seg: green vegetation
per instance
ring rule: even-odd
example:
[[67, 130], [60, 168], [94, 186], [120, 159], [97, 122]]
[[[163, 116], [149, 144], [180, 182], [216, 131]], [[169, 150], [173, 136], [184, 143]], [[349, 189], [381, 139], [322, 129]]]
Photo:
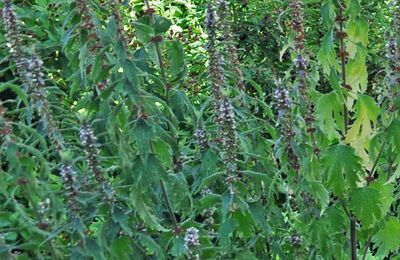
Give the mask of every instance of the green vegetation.
[[400, 152], [400, 2], [379, 0], [186, 0], [143, 1], [89, 0], [2, 0], [0, 67], [0, 259], [247, 259], [400, 259], [400, 206], [399, 202]]

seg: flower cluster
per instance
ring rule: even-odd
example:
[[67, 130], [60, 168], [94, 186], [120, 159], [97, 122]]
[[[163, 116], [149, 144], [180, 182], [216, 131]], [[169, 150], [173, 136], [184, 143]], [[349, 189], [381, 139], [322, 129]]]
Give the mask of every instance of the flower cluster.
[[236, 126], [235, 117], [231, 100], [227, 97], [223, 97], [221, 90], [226, 84], [226, 79], [222, 65], [223, 64], [221, 56], [216, 47], [216, 14], [213, 6], [212, 6], [210, 1], [207, 7], [206, 23], [209, 39], [209, 45], [207, 49], [209, 56], [209, 72], [211, 80], [215, 103], [215, 108], [217, 116], [216, 120], [219, 127], [219, 133], [222, 145], [222, 155], [227, 173], [226, 181], [229, 187], [231, 194], [234, 194], [234, 189], [233, 184], [237, 179], [237, 142], [238, 136]]
[[79, 14], [81, 15], [81, 30], [89, 32], [89, 40], [94, 43], [91, 48], [92, 52], [98, 50], [101, 46], [99, 37], [95, 29], [95, 26], [93, 22], [91, 17], [89, 5], [87, 0], [76, 0], [76, 5], [78, 9]]
[[199, 126], [195, 131], [195, 135], [197, 139], [199, 145], [202, 150], [206, 149], [208, 146], [208, 142], [206, 133], [205, 129], [201, 126]]
[[200, 245], [199, 236], [199, 231], [198, 229], [194, 227], [191, 227], [186, 230], [185, 238], [184, 236], [185, 247], [188, 251], [189, 260], [190, 259], [199, 259], [199, 255], [195, 253], [197, 252], [196, 251]]
[[6, 112], [5, 108], [2, 107], [2, 103], [0, 99], [0, 136], [8, 138], [8, 135], [12, 133], [12, 129], [10, 123], [6, 117]]
[[293, 61], [297, 73], [298, 87], [300, 93], [305, 103], [306, 109], [306, 113], [305, 120], [307, 127], [307, 132], [310, 136], [314, 152], [319, 157], [320, 150], [318, 147], [314, 137], [315, 127], [314, 108], [311, 100], [308, 94], [307, 77], [307, 69], [308, 65], [306, 57], [304, 56], [305, 40], [304, 19], [303, 4], [302, 0], [294, 0], [290, 3], [290, 7], [292, 12], [292, 28], [295, 34], [295, 48], [297, 53], [297, 57]]
[[234, 42], [230, 23], [229, 18], [229, 8], [228, 4], [226, 0], [219, 0], [219, 21], [221, 25], [221, 30], [223, 34], [223, 37], [226, 55], [232, 68], [232, 71], [235, 77], [236, 83], [240, 91], [244, 91], [243, 73], [240, 67], [240, 63], [237, 49]]
[[209, 1], [207, 8], [206, 16], [206, 20], [205, 24], [208, 32], [209, 42], [207, 49], [209, 56], [209, 72], [211, 79], [212, 88], [215, 100], [217, 107], [222, 97], [221, 88], [225, 85], [226, 79], [222, 69], [222, 64], [223, 64], [221, 56], [216, 47], [216, 14], [213, 6]]
[[64, 146], [62, 138], [59, 129], [57, 128], [52, 114], [50, 108], [45, 91], [45, 83], [43, 69], [43, 62], [37, 54], [33, 54], [30, 58], [26, 60], [26, 72], [24, 76], [24, 80], [28, 86], [28, 90], [31, 94], [32, 99], [39, 114], [41, 116], [49, 137], [51, 141], [55, 146], [58, 151]]
[[60, 172], [61, 180], [62, 180], [68, 201], [69, 205], [70, 205], [72, 210], [75, 212], [79, 211], [80, 209], [77, 204], [77, 197], [79, 192], [79, 188], [77, 180], [77, 175], [75, 171], [72, 167], [72, 166], [68, 164], [65, 164], [60, 167]]
[[25, 52], [20, 31], [18, 18], [12, 7], [10, 0], [6, 0], [4, 9], [3, 10], [3, 18], [7, 41], [7, 45], [10, 47], [10, 51], [17, 66], [17, 72], [21, 78], [23, 84], [31, 96], [36, 108], [44, 123], [51, 141], [56, 147], [56, 149], [61, 149], [63, 143], [60, 139], [59, 131], [55, 126], [54, 120], [50, 110], [44, 88], [45, 86], [45, 82], [43, 70], [43, 61], [35, 54], [31, 54], [29, 55]]
[[303, 239], [302, 239], [301, 235], [296, 232], [289, 236], [289, 239], [288, 239], [292, 246], [297, 247], [301, 245]]
[[275, 92], [274, 95], [276, 101], [278, 112], [278, 116], [281, 127], [281, 133], [284, 138], [286, 143], [285, 148], [288, 158], [289, 163], [293, 170], [297, 172], [300, 170], [299, 160], [293, 148], [293, 139], [295, 135], [292, 127], [291, 108], [291, 101], [289, 95], [289, 93], [285, 87], [278, 81], [278, 87]]
[[235, 175], [237, 171], [237, 142], [238, 136], [236, 126], [235, 117], [232, 104], [229, 98], [225, 98], [221, 100], [218, 112], [218, 120], [220, 127], [222, 146], [224, 157], [224, 161], [227, 168], [227, 174], [229, 178]]
[[47, 198], [43, 201], [39, 202], [39, 210], [38, 208], [39, 214], [41, 214], [42, 216], [46, 214], [49, 208], [50, 204], [50, 200], [51, 199]]
[[388, 60], [388, 64], [389, 66], [387, 75], [390, 88], [389, 93], [390, 106], [389, 109], [392, 112], [396, 111], [398, 107], [396, 100], [399, 96], [399, 92], [400, 76], [399, 77], [400, 69], [400, 50], [398, 44], [398, 34], [400, 31], [400, 10], [399, 1], [393, 2], [393, 6], [395, 10], [394, 15], [393, 27], [394, 27], [392, 34], [393, 36], [390, 37], [386, 45], [386, 56]]
[[3, 9], [3, 21], [5, 34], [7, 42], [7, 46], [17, 66], [17, 70], [18, 74], [23, 75], [25, 71], [25, 62], [24, 58], [25, 56], [24, 51], [24, 47], [19, 26], [19, 21], [17, 16], [14, 10], [10, 0], [5, 0], [4, 3], [5, 5]]
[[80, 130], [80, 138], [85, 154], [87, 164], [92, 175], [100, 186], [102, 191], [108, 200], [113, 200], [113, 191], [110, 185], [104, 177], [104, 173], [100, 165], [98, 157], [99, 151], [96, 137], [92, 129], [87, 121], [84, 121]]
[[109, 0], [109, 5], [111, 6], [111, 10], [112, 16], [113, 16], [116, 23], [117, 29], [117, 36], [123, 43], [125, 48], [128, 45], [127, 40], [125, 36], [125, 32], [123, 27], [123, 23], [120, 11], [120, 5], [118, 1], [116, 0]]
[[290, 7], [292, 11], [292, 20], [291, 22], [293, 31], [296, 33], [295, 38], [295, 48], [299, 51], [300, 51], [305, 48], [304, 47], [305, 32], [304, 31], [304, 21], [303, 8], [303, 4], [302, 0], [292, 0], [290, 4]]

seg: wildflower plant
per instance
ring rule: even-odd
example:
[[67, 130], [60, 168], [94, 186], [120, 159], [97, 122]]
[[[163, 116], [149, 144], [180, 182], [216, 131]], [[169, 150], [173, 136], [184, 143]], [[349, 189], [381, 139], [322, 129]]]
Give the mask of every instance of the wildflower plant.
[[398, 112], [399, 62], [399, 1], [324, 0], [246, 1], [207, 0], [191, 1], [38, 1], [6, 1], [1, 2], [0, 66], [0, 259], [333, 259], [397, 259], [400, 251], [399, 193], [400, 123]]

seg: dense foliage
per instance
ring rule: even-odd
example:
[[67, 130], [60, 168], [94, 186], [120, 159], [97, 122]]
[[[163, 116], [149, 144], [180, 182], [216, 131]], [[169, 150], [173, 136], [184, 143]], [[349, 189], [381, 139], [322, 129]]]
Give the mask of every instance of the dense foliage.
[[167, 1], [67, 0], [3, 0], [0, 60], [0, 259], [312, 259], [400, 259], [400, 206], [399, 202], [400, 152], [400, 2], [379, 0], [269, 0], [171, 0]]

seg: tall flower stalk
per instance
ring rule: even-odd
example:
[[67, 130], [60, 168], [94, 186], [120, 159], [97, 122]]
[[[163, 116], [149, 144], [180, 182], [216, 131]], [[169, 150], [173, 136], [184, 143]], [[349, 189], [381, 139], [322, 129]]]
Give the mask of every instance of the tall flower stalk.
[[89, 39], [92, 44], [91, 48], [92, 52], [97, 50], [101, 47], [100, 40], [99, 36], [96, 30], [94, 23], [93, 23], [90, 9], [89, 4], [87, 0], [76, 0], [76, 4], [78, 11], [78, 12], [81, 16], [81, 30], [86, 31], [89, 33]]
[[399, 1], [394, 1], [393, 3], [394, 7], [393, 28], [391, 35], [386, 45], [387, 52], [386, 56], [388, 60], [388, 69], [387, 76], [390, 89], [388, 95], [389, 93], [389, 102], [390, 100], [389, 109], [390, 112], [394, 112], [398, 109], [398, 105], [396, 99], [400, 98], [399, 97], [400, 73], [400, 49], [398, 45], [398, 39], [399, 39], [398, 35], [400, 32], [400, 10]]
[[219, 21], [221, 29], [223, 36], [223, 45], [225, 48], [225, 52], [235, 78], [235, 84], [240, 91], [244, 91], [245, 86], [244, 85], [243, 73], [240, 67], [240, 63], [238, 55], [238, 51], [234, 41], [234, 39], [231, 27], [230, 14], [229, 6], [227, 0], [218, 0], [219, 8]]
[[304, 4], [302, 0], [292, 0], [290, 4], [291, 11], [292, 15], [292, 29], [295, 34], [295, 40], [294, 44], [295, 48], [296, 56], [294, 63], [297, 75], [296, 77], [298, 82], [299, 92], [304, 102], [306, 107], [306, 111], [305, 120], [307, 128], [307, 132], [310, 136], [314, 153], [319, 157], [320, 150], [318, 147], [315, 136], [315, 126], [314, 109], [313, 104], [308, 92], [308, 81], [307, 59], [304, 54], [305, 44], [304, 16], [303, 6]]
[[125, 33], [123, 25], [123, 21], [121, 15], [120, 9], [120, 5], [119, 1], [115, 0], [109, 0], [109, 4], [111, 8], [111, 13], [115, 21], [117, 28], [117, 36], [119, 40], [121, 40], [124, 45], [125, 48], [129, 47], [128, 46], [128, 41], [126, 35], [125, 37]]
[[[209, 45], [207, 50], [209, 55], [209, 71], [214, 97], [217, 119], [217, 123], [219, 127], [219, 135], [221, 139], [221, 144], [222, 156], [226, 170], [226, 181], [232, 196], [235, 192], [234, 185], [238, 178], [237, 155], [237, 133], [234, 110], [230, 98], [222, 96], [222, 90], [226, 85], [226, 78], [223, 70], [221, 57], [216, 45], [217, 25], [215, 10], [210, 1], [208, 3], [206, 17], [206, 23], [209, 39]], [[233, 201], [230, 205], [233, 206]]]
[[297, 173], [299, 172], [300, 168], [299, 160], [297, 154], [296, 154], [293, 146], [295, 133], [294, 133], [292, 125], [292, 118], [291, 113], [292, 103], [289, 94], [288, 90], [283, 86], [281, 82], [278, 82], [278, 86], [275, 92], [274, 96], [276, 101], [278, 112], [278, 117], [281, 128], [281, 133], [285, 141], [285, 149], [288, 159], [289, 164], [293, 170]]
[[38, 55], [26, 53], [25, 48], [21, 39], [21, 32], [19, 28], [19, 20], [10, 1], [6, 0], [4, 9], [3, 10], [3, 20], [6, 33], [7, 44], [10, 48], [10, 52], [17, 66], [17, 72], [19, 75], [24, 86], [29, 94], [38, 113], [41, 117], [50, 140], [55, 146], [58, 151], [63, 147], [63, 141], [61, 140], [61, 136], [52, 115], [45, 90], [45, 82], [43, 70], [43, 62]]
[[100, 187], [101, 190], [105, 196], [108, 201], [112, 201], [113, 197], [113, 191], [111, 186], [105, 178], [103, 169], [100, 165], [99, 158], [98, 159], [99, 150], [98, 146], [97, 139], [92, 129], [87, 121], [83, 121], [80, 131], [80, 138], [85, 154], [86, 161], [89, 168], [89, 171]]
[[72, 167], [70, 163], [63, 163], [59, 169], [63, 185], [66, 192], [66, 196], [68, 201], [68, 203], [74, 214], [78, 212], [80, 210], [77, 199], [79, 192], [79, 185], [77, 181], [77, 173]]
[[11, 5], [11, 0], [4, 0], [3, 17], [3, 22], [7, 45], [14, 61], [16, 63], [17, 71], [19, 75], [25, 75], [26, 73], [25, 54], [24, 45], [22, 41], [21, 33], [19, 25], [19, 21], [18, 17], [15, 12], [12, 3]]

